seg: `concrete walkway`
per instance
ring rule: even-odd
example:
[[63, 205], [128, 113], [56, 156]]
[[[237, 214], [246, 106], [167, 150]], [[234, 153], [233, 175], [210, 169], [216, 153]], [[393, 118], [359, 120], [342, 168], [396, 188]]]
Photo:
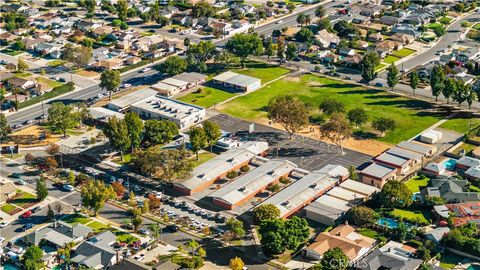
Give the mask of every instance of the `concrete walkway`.
[[452, 113], [443, 119], [437, 122], [416, 135], [409, 139], [409, 141], [415, 140], [417, 137], [426, 132], [434, 129], [438, 127], [456, 115], [458, 114], [456, 113]]

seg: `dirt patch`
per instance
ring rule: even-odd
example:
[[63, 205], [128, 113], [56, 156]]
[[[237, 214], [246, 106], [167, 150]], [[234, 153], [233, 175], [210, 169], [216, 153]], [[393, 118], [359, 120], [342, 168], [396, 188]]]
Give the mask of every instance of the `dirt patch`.
[[[51, 135], [49, 131], [45, 127], [34, 125], [18, 131], [11, 134], [9, 143], [5, 144], [6, 145], [17, 144], [21, 147], [29, 147], [44, 146], [60, 141], [60, 135]], [[45, 139], [39, 139], [43, 136], [45, 136]]]
[[76, 75], [89, 78], [95, 77], [99, 76], [99, 73], [93, 71], [81, 70], [76, 73]]
[[302, 81], [300, 79], [300, 77], [294, 77], [288, 76], [286, 77], [282, 80], [293, 82], [298, 82]]
[[[353, 150], [358, 152], [373, 156], [377, 156], [386, 150], [394, 146], [394, 145], [387, 143], [371, 139], [360, 139], [352, 137], [344, 142], [343, 146], [347, 149]], [[320, 138], [320, 134], [318, 126], [309, 126], [299, 133], [299, 134], [310, 138], [315, 140], [322, 141], [332, 144], [327, 140]], [[262, 118], [255, 121], [260, 124], [271, 126], [277, 129], [283, 130], [280, 124], [270, 124], [270, 121], [266, 118]], [[311, 131], [313, 127], [313, 132]]]

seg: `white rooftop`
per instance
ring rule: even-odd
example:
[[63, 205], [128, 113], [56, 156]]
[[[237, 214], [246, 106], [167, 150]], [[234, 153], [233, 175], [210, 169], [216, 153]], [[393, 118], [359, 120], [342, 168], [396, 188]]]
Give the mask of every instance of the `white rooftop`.
[[359, 199], [363, 199], [362, 200], [366, 197], [365, 195], [354, 192], [351, 191], [338, 186], [334, 188], [326, 193], [330, 196], [340, 199], [348, 201], [358, 201]]
[[244, 199], [252, 194], [256, 193], [282, 176], [291, 172], [297, 166], [291, 162], [286, 160], [269, 160], [262, 164], [258, 167], [241, 176], [237, 179], [212, 193], [208, 196], [222, 200], [232, 205], [240, 202]]
[[373, 163], [367, 167], [363, 170], [360, 173], [379, 178], [382, 178], [391, 173], [396, 169], [380, 164], [376, 163]]
[[166, 97], [158, 96], [153, 96], [155, 97], [148, 98], [131, 105], [144, 111], [150, 112], [161, 115], [167, 118], [176, 119], [182, 119], [188, 117], [193, 114], [204, 111], [206, 110], [204, 108], [193, 105], [172, 99]]
[[182, 87], [188, 85], [188, 82], [172, 78], [168, 78], [161, 81], [163, 82], [163, 83], [171, 85], [178, 87]]
[[284, 216], [293, 209], [303, 206], [306, 202], [317, 196], [325, 190], [339, 181], [339, 176], [348, 175], [348, 170], [342, 166], [338, 165], [328, 165], [319, 170], [311, 172], [305, 176], [291, 184], [273, 196], [262, 202], [262, 204], [274, 204], [281, 212], [280, 216]]
[[159, 82], [149, 87], [151, 88], [158, 91], [174, 91], [178, 88], [177, 87], [172, 85], [161, 82]]
[[214, 77], [213, 80], [229, 83], [229, 84], [241, 86], [246, 87], [259, 81], [260, 81], [260, 79], [245, 75], [236, 73], [231, 71], [227, 71]]
[[135, 91], [126, 95], [110, 101], [109, 104], [111, 104], [122, 109], [124, 109], [133, 104], [141, 101], [148, 98], [153, 97], [158, 93], [154, 90], [149, 88], [145, 88], [137, 91]]
[[379, 191], [379, 189], [373, 186], [365, 184], [364, 183], [349, 179], [345, 180], [347, 181], [342, 182], [339, 186], [345, 189], [350, 190], [357, 193], [362, 194], [366, 196], [370, 196], [370, 195]]
[[268, 150], [268, 143], [256, 141], [258, 142], [247, 142], [237, 148], [233, 148], [196, 167], [193, 171], [190, 178], [183, 182], [176, 184], [192, 190], [200, 186], [206, 182], [210, 181], [229, 171], [240, 164], [251, 160], [251, 159], [259, 154]]

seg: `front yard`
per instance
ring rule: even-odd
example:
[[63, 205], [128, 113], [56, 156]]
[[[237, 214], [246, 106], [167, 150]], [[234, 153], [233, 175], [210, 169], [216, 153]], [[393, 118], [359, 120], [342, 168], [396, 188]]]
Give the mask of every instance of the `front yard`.
[[416, 52], [415, 50], [406, 48], [403, 48], [399, 50], [394, 52], [395, 53], [391, 53], [395, 56], [401, 58], [408, 56]]
[[400, 58], [396, 56], [392, 55], [387, 55], [383, 60], [383, 62], [390, 65], [390, 64], [394, 63], [399, 60], [400, 60]]
[[53, 88], [63, 85], [63, 83], [52, 80], [47, 78], [42, 77], [38, 77], [36, 78], [37, 82], [42, 83], [44, 83]]
[[16, 207], [16, 206], [12, 204], [6, 203], [0, 207], [1, 211], [7, 214], [11, 215], [19, 212], [21, 209]]
[[420, 189], [424, 187], [428, 186], [429, 178], [424, 176], [417, 176], [413, 178], [406, 182], [406, 186], [412, 191], [412, 193], [420, 192]]
[[[387, 133], [385, 137], [377, 139], [394, 144], [414, 136], [441, 119], [441, 113], [433, 110], [432, 105], [426, 102], [393, 95], [380, 90], [366, 89], [360, 86], [313, 75], [304, 75], [296, 78], [288, 77], [270, 84], [265, 87], [247, 95], [239, 97], [217, 108], [221, 111], [240, 118], [265, 122], [267, 116], [266, 107], [271, 99], [280, 95], [293, 95], [312, 106], [316, 111], [321, 101], [327, 98], [332, 98], [345, 104], [347, 110], [360, 107], [366, 110], [371, 121], [380, 116], [387, 117], [395, 120], [397, 127], [394, 131]], [[371, 126], [367, 124], [357, 131], [357, 135], [374, 137]]]
[[93, 220], [89, 218], [79, 214], [74, 214], [67, 216], [61, 220], [70, 224], [75, 224], [77, 223], [84, 224], [84, 225], [92, 221]]
[[18, 192], [21, 194], [11, 201], [11, 203], [19, 207], [22, 207], [28, 204], [32, 204], [36, 202], [37, 202], [37, 200], [36, 195], [21, 191], [22, 190], [18, 190]]

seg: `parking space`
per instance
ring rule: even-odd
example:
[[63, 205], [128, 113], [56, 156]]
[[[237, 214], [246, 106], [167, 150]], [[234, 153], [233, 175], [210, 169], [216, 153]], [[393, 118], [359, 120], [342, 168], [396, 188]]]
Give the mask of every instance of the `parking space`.
[[302, 136], [295, 135], [293, 139], [289, 140], [288, 135], [280, 130], [264, 125], [254, 123], [254, 132], [250, 134], [248, 132], [251, 122], [229, 116], [224, 114], [221, 114], [208, 119], [220, 125], [221, 129], [231, 133], [235, 137], [241, 140], [256, 140], [267, 141], [271, 147], [266, 157], [273, 158], [286, 159], [292, 161], [301, 168], [308, 170], [317, 170], [329, 164], [335, 164], [347, 167], [353, 166], [357, 167], [369, 161], [372, 157], [365, 154], [347, 149], [344, 150], [345, 154], [341, 155], [337, 146]]

